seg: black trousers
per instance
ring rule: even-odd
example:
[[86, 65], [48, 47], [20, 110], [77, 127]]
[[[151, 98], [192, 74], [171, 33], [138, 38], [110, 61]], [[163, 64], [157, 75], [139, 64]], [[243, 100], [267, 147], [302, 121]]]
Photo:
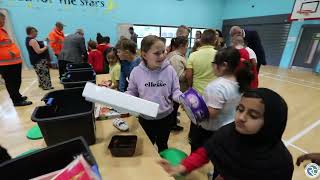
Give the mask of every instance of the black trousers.
[[66, 71], [66, 65], [70, 63], [71, 63], [73, 62], [62, 60], [58, 60], [59, 73], [60, 79]]
[[19, 63], [19, 64], [4, 66], [0, 66], [0, 73], [5, 81], [5, 85], [8, 92], [13, 103], [16, 103], [22, 101], [22, 96], [19, 91], [21, 84], [21, 79], [22, 63]]
[[200, 126], [198, 126], [191, 122], [189, 134], [189, 139], [191, 147], [191, 152], [195, 151], [196, 150], [200, 147], [202, 147], [207, 140], [216, 132], [214, 131], [209, 131], [204, 129]]
[[168, 148], [168, 144], [167, 143], [169, 138], [171, 125], [173, 120], [175, 120], [172, 112], [171, 114], [166, 117], [162, 119], [156, 120], [147, 120], [141, 117], [139, 117], [139, 122], [149, 138], [152, 143], [152, 144], [156, 144], [158, 148], [158, 152], [160, 152]]
[[173, 113], [174, 120], [172, 122], [172, 126], [176, 126], [177, 124], [177, 115], [180, 104], [176, 102], [174, 102], [173, 105], [174, 110], [173, 110], [172, 114]]

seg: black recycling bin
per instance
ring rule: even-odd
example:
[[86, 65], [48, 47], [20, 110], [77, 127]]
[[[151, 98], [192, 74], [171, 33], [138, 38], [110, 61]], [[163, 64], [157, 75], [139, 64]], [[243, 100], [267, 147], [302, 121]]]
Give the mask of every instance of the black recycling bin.
[[43, 149], [36, 151], [26, 155], [15, 158], [0, 164], [0, 169], [1, 179], [12, 180], [18, 179], [21, 180], [31, 179], [36, 177], [56, 171], [65, 168], [68, 164], [72, 162], [77, 155], [83, 154], [84, 157], [91, 166], [95, 166], [98, 168], [96, 161], [83, 137], [76, 137], [78, 138], [71, 139]]
[[84, 71], [93, 70], [92, 65], [88, 63], [70, 63], [66, 65], [66, 68], [67, 72], [76, 71]]
[[42, 100], [47, 104], [44, 106], [36, 107], [31, 117], [32, 121], [37, 122], [47, 145], [52, 145], [57, 143], [63, 141], [79, 136], [83, 136], [86, 141], [90, 145], [94, 144], [96, 139], [95, 136], [95, 127], [94, 108], [94, 104], [85, 100], [85, 99], [82, 95], [83, 88], [73, 88], [61, 90], [53, 91], [45, 95]]
[[88, 70], [84, 71], [75, 71], [67, 72], [63, 78], [61, 80], [61, 85], [62, 83], [65, 89], [69, 88], [80, 87], [84, 87], [86, 83], [86, 82], [90, 81], [88, 82], [96, 83], [96, 73], [92, 70]]

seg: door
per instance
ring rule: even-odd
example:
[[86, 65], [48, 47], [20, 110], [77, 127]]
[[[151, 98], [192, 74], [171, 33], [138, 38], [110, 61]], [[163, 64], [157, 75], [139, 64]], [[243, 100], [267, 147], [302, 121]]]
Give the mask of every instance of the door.
[[307, 26], [303, 27], [301, 36], [300, 37], [299, 44], [298, 44], [292, 65], [294, 67], [300, 67], [310, 69], [316, 69], [317, 64], [319, 63], [320, 55], [320, 25], [315, 25], [311, 26]]

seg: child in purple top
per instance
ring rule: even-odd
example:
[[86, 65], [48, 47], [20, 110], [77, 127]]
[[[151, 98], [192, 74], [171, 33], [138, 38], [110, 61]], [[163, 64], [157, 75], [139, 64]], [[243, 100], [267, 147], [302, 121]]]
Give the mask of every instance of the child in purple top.
[[139, 117], [139, 121], [152, 143], [157, 143], [158, 151], [160, 152], [168, 148], [167, 142], [169, 137], [170, 131], [171, 121], [175, 120], [173, 113], [173, 101], [179, 102], [179, 98], [182, 93], [180, 90], [179, 80], [175, 71], [171, 65], [165, 59], [165, 46], [158, 36], [150, 35], [143, 38], [141, 45], [141, 56], [143, 61], [138, 66], [133, 69], [130, 75], [129, 85], [127, 93], [137, 97], [157, 103], [160, 105], [157, 117], [155, 118], [142, 115]]

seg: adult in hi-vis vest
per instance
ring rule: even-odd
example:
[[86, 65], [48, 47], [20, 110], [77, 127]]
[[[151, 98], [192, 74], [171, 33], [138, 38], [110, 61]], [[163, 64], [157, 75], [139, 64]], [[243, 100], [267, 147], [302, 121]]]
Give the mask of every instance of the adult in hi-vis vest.
[[5, 16], [4, 14], [0, 12], [0, 73], [2, 77], [5, 81], [6, 88], [13, 102], [14, 106], [24, 106], [32, 104], [32, 102], [28, 101], [26, 96], [22, 96], [19, 91], [21, 83], [22, 60], [21, 58], [20, 51], [16, 45], [10, 38], [7, 32], [4, 28], [5, 22]]
[[49, 41], [49, 45], [50, 45], [53, 51], [57, 58], [60, 53], [63, 47], [64, 40], [64, 36], [63, 27], [65, 26], [64, 24], [60, 22], [56, 22], [55, 27], [49, 34], [48, 37]]

